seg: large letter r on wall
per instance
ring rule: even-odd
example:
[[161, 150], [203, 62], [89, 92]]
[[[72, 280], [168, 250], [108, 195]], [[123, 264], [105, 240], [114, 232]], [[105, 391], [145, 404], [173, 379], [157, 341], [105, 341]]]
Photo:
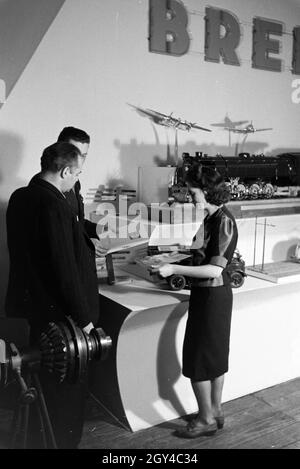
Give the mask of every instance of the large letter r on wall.
[[[206, 24], [205, 45], [205, 60], [208, 61], [218, 63], [220, 62], [220, 57], [222, 57], [224, 63], [226, 64], [239, 66], [240, 64], [238, 57], [235, 51], [239, 44], [240, 40], [240, 28], [238, 20], [230, 13], [224, 10], [208, 7], [207, 6], [205, 20]], [[225, 28], [225, 34], [221, 37], [221, 27]]]

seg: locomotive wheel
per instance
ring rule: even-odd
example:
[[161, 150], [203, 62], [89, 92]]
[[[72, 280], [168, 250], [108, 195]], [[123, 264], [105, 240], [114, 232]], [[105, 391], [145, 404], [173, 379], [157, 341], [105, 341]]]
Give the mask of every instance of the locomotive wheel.
[[274, 194], [274, 188], [272, 184], [270, 183], [268, 183], [264, 185], [263, 190], [263, 194], [267, 199], [272, 198], [272, 197]]
[[234, 271], [236, 272], [232, 272], [230, 276], [230, 283], [232, 288], [238, 288], [242, 286], [244, 282], [244, 277], [240, 272]]
[[168, 280], [169, 285], [172, 290], [177, 291], [182, 289], [185, 288], [186, 284], [186, 280], [184, 276], [182, 275], [176, 275], [176, 274], [169, 277]]
[[238, 184], [236, 190], [237, 190], [238, 198], [239, 199], [241, 200], [245, 198], [247, 194], [246, 187], [244, 184]]
[[249, 194], [251, 198], [256, 199], [259, 197], [260, 191], [260, 186], [258, 184], [254, 183], [250, 186], [249, 190]]

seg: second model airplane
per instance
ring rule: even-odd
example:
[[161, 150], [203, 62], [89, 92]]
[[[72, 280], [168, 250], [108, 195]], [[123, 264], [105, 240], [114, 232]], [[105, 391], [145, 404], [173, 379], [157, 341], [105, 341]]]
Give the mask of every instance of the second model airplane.
[[227, 130], [231, 132], [236, 133], [247, 134], [261, 131], [274, 130], [271, 128], [265, 128], [255, 129], [251, 121], [251, 124], [249, 124], [245, 127], [244, 128], [240, 128], [224, 127]]

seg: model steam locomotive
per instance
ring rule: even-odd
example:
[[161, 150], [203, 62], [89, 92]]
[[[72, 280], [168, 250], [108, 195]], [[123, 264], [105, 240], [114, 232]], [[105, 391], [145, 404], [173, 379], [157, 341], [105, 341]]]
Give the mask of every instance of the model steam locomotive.
[[190, 201], [187, 189], [185, 183], [185, 176], [189, 168], [194, 164], [200, 164], [216, 168], [223, 176], [229, 188], [232, 200], [255, 199], [261, 198], [266, 199], [278, 197], [300, 197], [300, 153], [284, 153], [276, 156], [254, 155], [247, 153], [241, 153], [237, 156], [223, 156], [219, 154], [213, 157], [201, 154], [203, 152], [196, 152], [194, 157], [187, 153], [182, 153], [182, 164], [177, 166], [172, 184], [169, 189], [169, 201], [186, 202]]

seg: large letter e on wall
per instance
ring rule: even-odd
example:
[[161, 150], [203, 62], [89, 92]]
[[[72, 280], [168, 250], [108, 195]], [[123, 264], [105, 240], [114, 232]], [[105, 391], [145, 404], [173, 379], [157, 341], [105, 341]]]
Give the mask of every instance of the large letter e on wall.
[[283, 28], [282, 23], [266, 20], [259, 18], [254, 18], [253, 23], [253, 43], [252, 66], [254, 68], [273, 71], [281, 71], [281, 60], [276, 58], [269, 57], [269, 53], [278, 54], [280, 50], [280, 42], [270, 38], [270, 34], [275, 35], [282, 36]]
[[149, 50], [152, 52], [180, 56], [186, 54], [189, 48], [190, 40], [189, 36], [187, 32], [188, 16], [186, 11], [182, 3], [176, 0], [150, 0], [150, 17], [149, 26], [150, 30], [149, 39]]

